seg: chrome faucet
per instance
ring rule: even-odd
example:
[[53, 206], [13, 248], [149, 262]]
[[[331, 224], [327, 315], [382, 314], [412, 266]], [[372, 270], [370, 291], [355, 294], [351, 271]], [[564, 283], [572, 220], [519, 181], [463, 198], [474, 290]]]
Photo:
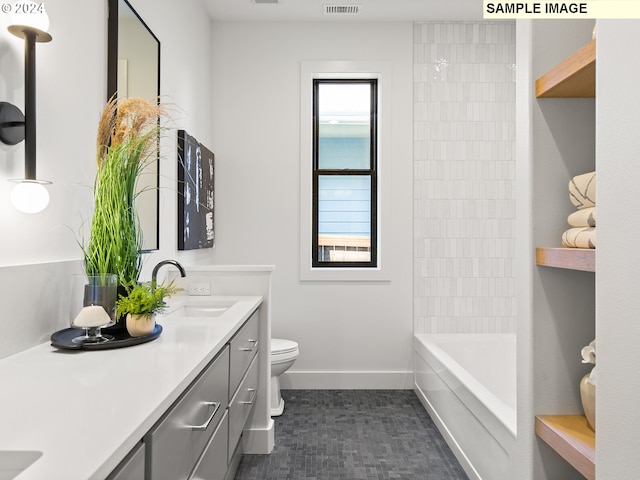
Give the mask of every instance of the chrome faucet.
[[163, 260], [156, 265], [153, 269], [151, 279], [151, 284], [152, 288], [156, 288], [157, 279], [157, 275], [160, 268], [165, 265], [173, 265], [179, 269], [182, 278], [186, 277], [186, 273], [184, 269], [180, 263], [175, 260]]

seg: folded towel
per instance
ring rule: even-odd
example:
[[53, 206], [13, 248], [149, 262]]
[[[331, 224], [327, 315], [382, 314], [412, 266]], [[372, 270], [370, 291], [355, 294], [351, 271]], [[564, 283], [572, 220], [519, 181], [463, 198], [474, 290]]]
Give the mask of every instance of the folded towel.
[[581, 209], [573, 213], [568, 216], [568, 224], [572, 227], [596, 227], [596, 207], [589, 207], [587, 208]]
[[573, 205], [580, 209], [591, 207], [595, 207], [596, 195], [596, 176], [595, 172], [591, 172], [573, 177], [569, 183], [569, 189], [570, 199]]
[[577, 228], [571, 228], [565, 231], [562, 236], [562, 246], [572, 248], [587, 248], [596, 249], [596, 229], [593, 227], [579, 227]]

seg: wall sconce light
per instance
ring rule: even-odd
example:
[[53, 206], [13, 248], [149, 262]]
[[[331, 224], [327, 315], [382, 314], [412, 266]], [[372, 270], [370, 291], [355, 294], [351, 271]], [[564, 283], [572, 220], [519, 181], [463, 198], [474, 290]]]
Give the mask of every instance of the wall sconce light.
[[52, 183], [36, 179], [36, 65], [35, 46], [36, 42], [48, 42], [53, 39], [47, 32], [49, 21], [42, 3], [38, 4], [34, 2], [24, 1], [12, 5], [13, 11], [11, 23], [8, 27], [9, 32], [18, 37], [24, 39], [25, 45], [25, 115], [15, 106], [6, 102], [0, 102], [0, 140], [6, 144], [14, 145], [25, 139], [25, 178], [11, 181], [18, 183], [13, 189], [11, 195], [12, 202], [17, 209], [26, 213], [36, 213], [43, 210], [49, 204], [49, 194], [44, 185]]

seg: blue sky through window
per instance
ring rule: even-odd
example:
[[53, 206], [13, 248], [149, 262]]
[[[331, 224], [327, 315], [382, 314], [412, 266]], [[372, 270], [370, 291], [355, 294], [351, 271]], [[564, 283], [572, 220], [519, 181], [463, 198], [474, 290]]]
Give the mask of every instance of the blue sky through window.
[[[352, 83], [324, 83], [319, 86], [318, 104], [319, 109], [318, 164], [320, 169], [345, 169], [366, 170], [370, 169], [370, 136], [371, 88], [370, 84]], [[338, 176], [323, 175], [319, 176], [318, 234], [325, 235], [369, 237], [371, 232], [371, 180], [369, 176], [353, 175], [344, 175]]]

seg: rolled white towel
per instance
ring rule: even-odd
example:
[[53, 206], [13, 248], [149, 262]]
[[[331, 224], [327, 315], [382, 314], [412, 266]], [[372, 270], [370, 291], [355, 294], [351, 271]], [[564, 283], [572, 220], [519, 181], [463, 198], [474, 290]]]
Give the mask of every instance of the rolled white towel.
[[565, 231], [562, 236], [562, 246], [570, 248], [585, 248], [596, 249], [596, 229], [593, 227], [578, 227], [576, 228], [571, 228]]
[[569, 192], [570, 200], [574, 206], [580, 209], [596, 206], [596, 172], [591, 172], [573, 177], [569, 183]]
[[572, 227], [596, 227], [596, 207], [589, 207], [587, 208], [581, 209], [569, 215], [567, 220], [569, 225]]

